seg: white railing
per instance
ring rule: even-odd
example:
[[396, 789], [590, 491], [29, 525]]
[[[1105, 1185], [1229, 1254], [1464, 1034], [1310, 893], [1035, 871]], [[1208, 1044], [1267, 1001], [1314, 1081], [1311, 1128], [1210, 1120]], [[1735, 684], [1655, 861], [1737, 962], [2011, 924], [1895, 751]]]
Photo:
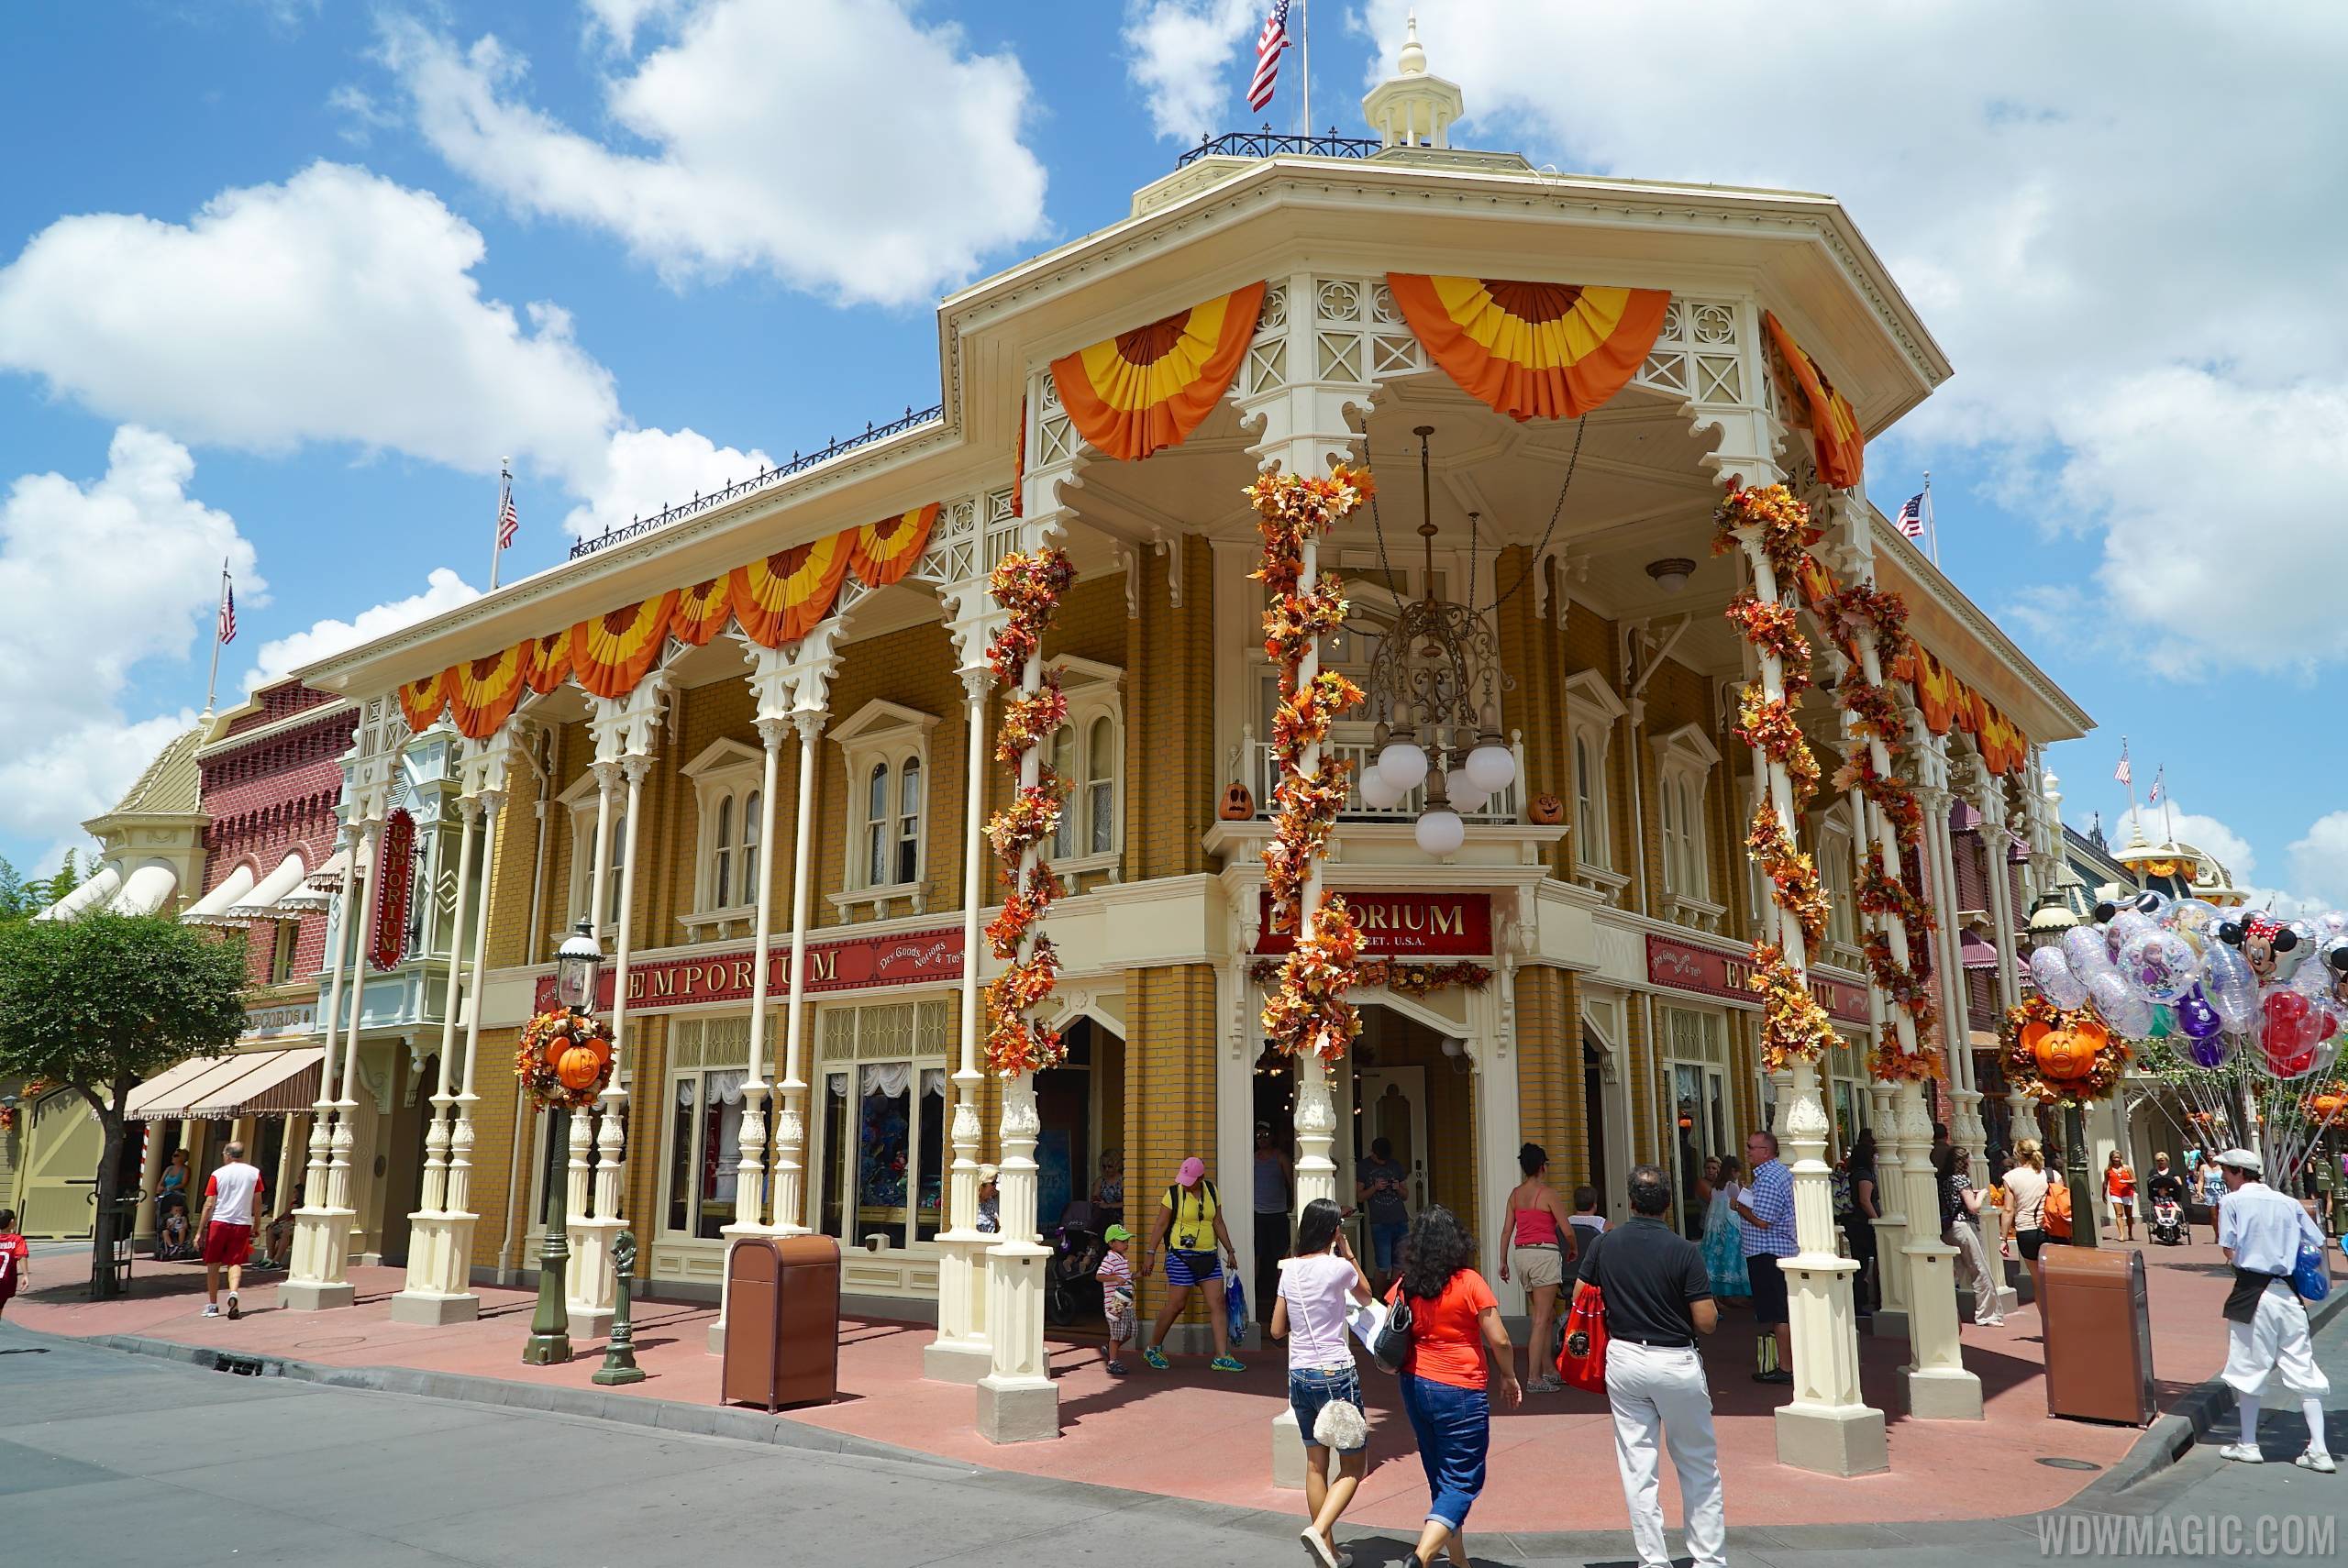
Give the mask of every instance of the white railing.
[[[1360, 797], [1358, 784], [1363, 772], [1374, 760], [1376, 747], [1370, 740], [1332, 740], [1328, 748], [1350, 765], [1351, 784], [1342, 816], [1354, 820], [1406, 822], [1414, 820], [1425, 807], [1425, 786], [1413, 790], [1394, 807], [1382, 810], [1370, 807]], [[1517, 780], [1490, 797], [1479, 811], [1459, 813], [1467, 824], [1512, 824], [1520, 819], [1518, 801], [1522, 796], [1525, 765], [1520, 735], [1512, 739], [1512, 751], [1516, 760]], [[1268, 817], [1279, 776], [1269, 743], [1254, 740], [1252, 733], [1244, 734], [1241, 747], [1248, 759], [1246, 773], [1254, 792], [1257, 817]]]

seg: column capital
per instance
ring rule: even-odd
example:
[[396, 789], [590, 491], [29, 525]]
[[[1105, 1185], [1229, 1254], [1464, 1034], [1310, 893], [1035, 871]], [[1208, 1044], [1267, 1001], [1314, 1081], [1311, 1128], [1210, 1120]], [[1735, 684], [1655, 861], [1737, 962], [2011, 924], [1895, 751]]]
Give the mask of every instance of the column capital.
[[762, 716], [756, 721], [756, 727], [764, 749], [770, 752], [780, 749], [785, 737], [791, 734], [794, 727], [792, 720], [784, 716]]
[[991, 668], [981, 663], [975, 666], [966, 665], [960, 668], [958, 673], [966, 693], [966, 700], [972, 704], [984, 704], [996, 683]]
[[830, 717], [828, 710], [821, 708], [803, 708], [792, 712], [792, 722], [803, 743], [811, 744], [822, 737]]

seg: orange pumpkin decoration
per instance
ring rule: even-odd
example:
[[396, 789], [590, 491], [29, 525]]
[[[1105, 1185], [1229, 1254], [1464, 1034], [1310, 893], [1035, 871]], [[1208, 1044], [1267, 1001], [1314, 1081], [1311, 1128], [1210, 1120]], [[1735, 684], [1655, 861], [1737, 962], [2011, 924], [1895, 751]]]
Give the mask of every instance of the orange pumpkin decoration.
[[2310, 1097], [2309, 1107], [2311, 1112], [2320, 1120], [2328, 1121], [2337, 1117], [2348, 1107], [2348, 1096], [2336, 1088]]
[[1255, 814], [1255, 804], [1252, 793], [1244, 783], [1234, 781], [1227, 788], [1223, 796], [1219, 808], [1219, 814], [1224, 821], [1249, 821]]
[[1563, 823], [1565, 812], [1563, 802], [1556, 795], [1545, 793], [1535, 797], [1529, 806], [1530, 820], [1534, 823], [1541, 825], [1556, 825]]
[[567, 1088], [575, 1092], [588, 1089], [595, 1085], [603, 1070], [604, 1057], [597, 1051], [584, 1043], [574, 1043], [560, 1051], [555, 1063], [558, 1080]]
[[2043, 1076], [2051, 1082], [2062, 1082], [2084, 1077], [2091, 1071], [2099, 1053], [2109, 1043], [2109, 1032], [2101, 1023], [2085, 1020], [2070, 1029], [2058, 1029], [2039, 1021], [2025, 1027], [2021, 1042], [2031, 1054]]

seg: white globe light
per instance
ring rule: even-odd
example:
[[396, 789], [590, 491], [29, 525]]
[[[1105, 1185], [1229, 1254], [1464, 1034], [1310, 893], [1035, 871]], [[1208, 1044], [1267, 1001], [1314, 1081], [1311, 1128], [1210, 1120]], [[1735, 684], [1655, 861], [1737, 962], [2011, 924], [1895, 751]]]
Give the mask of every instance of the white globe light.
[[1442, 856], [1455, 853], [1464, 844], [1464, 825], [1458, 814], [1452, 810], [1438, 808], [1427, 812], [1419, 817], [1415, 825], [1414, 838], [1418, 847], [1428, 856]]
[[1490, 801], [1489, 791], [1478, 786], [1468, 770], [1456, 768], [1448, 771], [1445, 777], [1447, 797], [1452, 809], [1462, 813], [1471, 813], [1481, 811]]
[[1466, 759], [1465, 772], [1468, 779], [1488, 794], [1506, 789], [1514, 779], [1516, 770], [1512, 752], [1501, 745], [1487, 743], [1473, 748]]
[[1412, 742], [1397, 740], [1389, 742], [1380, 752], [1376, 764], [1378, 772], [1399, 791], [1405, 793], [1418, 786], [1425, 778], [1429, 765], [1426, 752]]
[[1380, 811], [1391, 810], [1400, 804], [1405, 791], [1391, 785], [1378, 767], [1371, 767], [1361, 773], [1358, 783], [1358, 791], [1363, 804], [1370, 810]]

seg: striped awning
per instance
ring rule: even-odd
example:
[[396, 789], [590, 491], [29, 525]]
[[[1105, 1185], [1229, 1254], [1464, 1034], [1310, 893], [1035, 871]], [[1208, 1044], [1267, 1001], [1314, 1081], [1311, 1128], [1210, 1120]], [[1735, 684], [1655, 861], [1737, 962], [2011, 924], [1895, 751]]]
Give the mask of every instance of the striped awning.
[[82, 883], [63, 898], [37, 915], [35, 919], [71, 921], [114, 896], [123, 884], [119, 869], [110, 865]]
[[1960, 933], [1960, 952], [1963, 967], [1969, 970], [1976, 969], [1995, 968], [1998, 963], [1997, 948], [1993, 943], [1970, 930]]
[[299, 853], [285, 856], [275, 868], [246, 895], [237, 900], [225, 911], [232, 919], [277, 919], [281, 900], [300, 887], [305, 876], [305, 867]]
[[240, 900], [254, 887], [255, 878], [250, 867], [240, 865], [230, 871], [227, 877], [182, 913], [181, 920], [186, 923], [222, 924], [235, 923], [225, 918], [228, 908]]
[[126, 1102], [125, 1115], [140, 1120], [166, 1119], [230, 1120], [248, 1115], [298, 1113], [311, 1109], [318, 1097], [324, 1049], [313, 1046], [239, 1053], [216, 1058], [190, 1058], [136, 1088]]
[[177, 887], [177, 873], [171, 867], [152, 864], [136, 868], [127, 879], [122, 889], [106, 906], [110, 912], [129, 915], [153, 914], [169, 901]]

